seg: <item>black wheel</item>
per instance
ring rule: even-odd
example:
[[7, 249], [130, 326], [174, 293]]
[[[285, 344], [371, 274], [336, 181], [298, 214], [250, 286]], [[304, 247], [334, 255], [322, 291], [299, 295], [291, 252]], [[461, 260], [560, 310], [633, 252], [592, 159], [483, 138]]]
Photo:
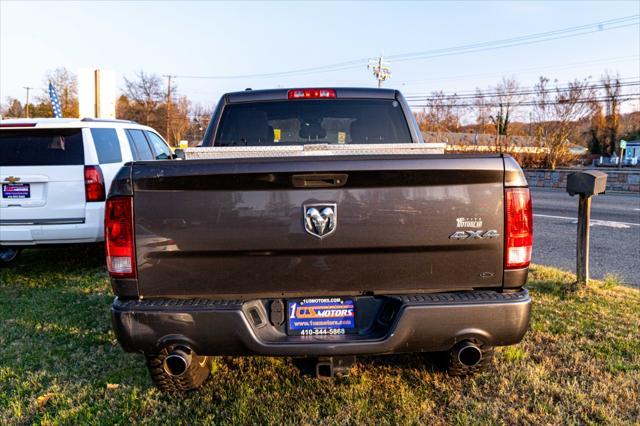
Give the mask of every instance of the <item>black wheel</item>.
[[22, 249], [14, 247], [0, 246], [0, 266], [7, 265], [12, 262], [16, 260], [20, 253]]
[[165, 361], [167, 357], [177, 346], [170, 346], [165, 348], [158, 355], [147, 355], [146, 360], [147, 366], [152, 380], [157, 388], [164, 392], [181, 392], [195, 389], [201, 386], [208, 377], [211, 371], [212, 362], [212, 358], [208, 356], [199, 356], [192, 352], [191, 363], [185, 372], [179, 376], [171, 375], [167, 372], [167, 365]]
[[454, 376], [469, 376], [486, 370], [490, 368], [492, 359], [494, 354], [494, 347], [481, 344], [483, 343], [472, 341], [465, 341], [458, 344], [449, 351], [447, 370], [448, 374]]

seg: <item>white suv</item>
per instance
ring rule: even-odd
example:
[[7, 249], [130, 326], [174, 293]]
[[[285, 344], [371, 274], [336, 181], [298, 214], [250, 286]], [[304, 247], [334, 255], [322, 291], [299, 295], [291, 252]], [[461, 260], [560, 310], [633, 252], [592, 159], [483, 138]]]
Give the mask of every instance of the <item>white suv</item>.
[[8, 119], [0, 121], [0, 183], [2, 187], [0, 198], [0, 264], [14, 260], [22, 247], [46, 244], [86, 243], [103, 241], [104, 202], [113, 178], [124, 163], [139, 160], [162, 160], [175, 158], [171, 149], [163, 139], [151, 128], [128, 121], [95, 119]]

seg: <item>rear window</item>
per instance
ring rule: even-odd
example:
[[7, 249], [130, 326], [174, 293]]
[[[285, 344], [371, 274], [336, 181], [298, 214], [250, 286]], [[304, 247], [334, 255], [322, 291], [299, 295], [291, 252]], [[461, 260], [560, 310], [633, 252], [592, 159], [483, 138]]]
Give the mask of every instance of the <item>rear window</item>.
[[117, 163], [122, 162], [122, 156], [121, 154], [119, 140], [115, 129], [103, 128], [92, 128], [91, 132], [100, 164]]
[[31, 129], [27, 130], [0, 130], [0, 166], [41, 166], [80, 165], [84, 164], [84, 153], [81, 129]]
[[321, 144], [365, 144], [388, 143], [412, 143], [407, 122], [399, 102], [394, 100], [337, 100], [313, 100], [277, 101], [233, 104], [225, 107], [215, 142], [215, 146], [263, 146]]

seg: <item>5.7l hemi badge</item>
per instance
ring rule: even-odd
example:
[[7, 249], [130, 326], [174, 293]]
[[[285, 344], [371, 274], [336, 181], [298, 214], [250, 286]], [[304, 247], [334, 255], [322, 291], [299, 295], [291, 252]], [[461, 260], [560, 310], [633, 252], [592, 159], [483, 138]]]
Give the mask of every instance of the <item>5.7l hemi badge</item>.
[[355, 308], [354, 301], [349, 299], [335, 298], [316, 298], [312, 299], [292, 300], [288, 301], [288, 326], [289, 334], [308, 335], [329, 335], [346, 334], [355, 330]]

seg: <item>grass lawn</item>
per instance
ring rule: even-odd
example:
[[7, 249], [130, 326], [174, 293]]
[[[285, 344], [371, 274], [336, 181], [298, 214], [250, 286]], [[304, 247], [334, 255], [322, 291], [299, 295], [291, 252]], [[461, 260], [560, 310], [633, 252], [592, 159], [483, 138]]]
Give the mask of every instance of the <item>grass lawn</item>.
[[301, 376], [286, 358], [217, 358], [211, 378], [201, 390], [180, 396], [162, 395], [152, 386], [141, 356], [122, 352], [111, 330], [109, 309], [112, 298], [100, 248], [74, 248], [26, 251], [17, 265], [0, 270], [0, 424], [59, 423], [240, 423], [532, 423], [640, 423], [640, 291], [600, 281], [574, 295], [564, 291], [574, 276], [548, 267], [534, 266], [529, 285], [534, 301], [531, 330], [520, 345], [497, 349], [493, 371], [468, 380], [448, 377], [421, 355], [361, 358], [348, 378], [332, 383]]

